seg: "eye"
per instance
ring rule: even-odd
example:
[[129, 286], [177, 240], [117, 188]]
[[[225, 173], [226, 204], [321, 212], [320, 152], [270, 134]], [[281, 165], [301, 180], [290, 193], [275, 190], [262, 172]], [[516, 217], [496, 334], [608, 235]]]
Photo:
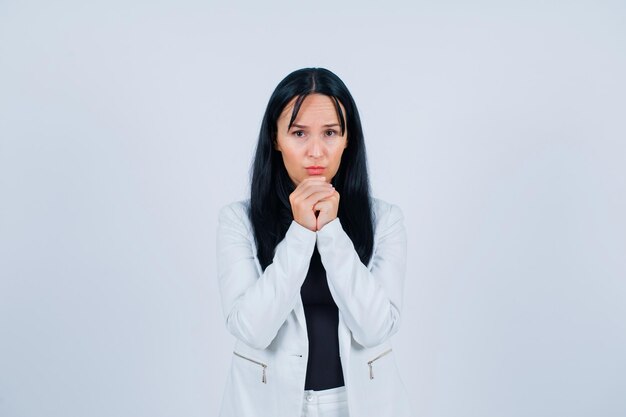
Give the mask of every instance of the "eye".
[[337, 135], [337, 131], [330, 129], [325, 132], [325, 135], [328, 137], [332, 137]]
[[300, 138], [304, 137], [305, 134], [303, 130], [297, 130], [292, 133], [293, 135]]

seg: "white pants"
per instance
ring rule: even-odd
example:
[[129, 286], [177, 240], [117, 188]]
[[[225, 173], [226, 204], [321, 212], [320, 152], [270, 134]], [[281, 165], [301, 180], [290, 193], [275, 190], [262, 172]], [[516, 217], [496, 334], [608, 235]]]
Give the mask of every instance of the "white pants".
[[344, 385], [339, 387], [316, 391], [314, 390], [305, 390], [303, 404], [302, 417], [349, 417], [348, 411], [347, 394]]

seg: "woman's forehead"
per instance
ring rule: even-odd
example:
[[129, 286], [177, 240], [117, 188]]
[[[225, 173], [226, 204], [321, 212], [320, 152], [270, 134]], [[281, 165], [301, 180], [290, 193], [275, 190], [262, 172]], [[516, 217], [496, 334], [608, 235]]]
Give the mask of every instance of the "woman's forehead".
[[[331, 123], [339, 123], [339, 118], [334, 99], [329, 96], [317, 93], [306, 95], [302, 100], [296, 116], [294, 122], [298, 120], [309, 120], [313, 121], [321, 118], [329, 120], [322, 121], [324, 124]], [[299, 95], [290, 100], [281, 113], [280, 118], [287, 122], [291, 120], [295, 106], [298, 100]], [[342, 112], [345, 114], [343, 107], [339, 101], [339, 104], [342, 108]]]

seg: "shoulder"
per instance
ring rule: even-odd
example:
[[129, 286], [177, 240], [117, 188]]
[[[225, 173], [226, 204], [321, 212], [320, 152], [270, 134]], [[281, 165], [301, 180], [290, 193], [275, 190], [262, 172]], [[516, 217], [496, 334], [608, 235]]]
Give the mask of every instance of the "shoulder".
[[371, 199], [374, 224], [376, 228], [389, 226], [403, 220], [403, 213], [399, 206], [381, 199], [372, 197]]
[[218, 221], [220, 225], [229, 224], [238, 224], [245, 227], [246, 229], [250, 229], [249, 211], [250, 203], [250, 199], [245, 199], [243, 200], [235, 201], [222, 206], [219, 210]]
[[247, 215], [250, 205], [250, 199], [245, 199], [243, 200], [235, 201], [224, 205], [220, 207], [219, 211], [220, 215], [245, 214]]

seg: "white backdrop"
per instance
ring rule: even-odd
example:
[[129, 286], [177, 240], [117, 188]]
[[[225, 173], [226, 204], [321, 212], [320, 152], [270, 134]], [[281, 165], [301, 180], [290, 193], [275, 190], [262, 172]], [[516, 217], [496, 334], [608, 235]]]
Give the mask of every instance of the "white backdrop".
[[392, 339], [401, 373], [419, 417], [616, 417], [626, 415], [626, 133], [624, 122], [626, 111], [626, 4], [621, 1], [414, 2], [400, 3], [273, 2], [221, 5], [206, 1], [0, 1], [0, 417], [201, 417], [217, 415], [234, 341], [224, 326], [216, 278], [215, 232], [219, 207], [247, 195], [250, 163], [264, 108], [275, 85], [290, 71], [307, 66], [327, 67], [344, 79], [359, 106], [365, 130], [374, 195], [399, 205], [404, 211], [409, 240], [409, 258], [402, 328]]

